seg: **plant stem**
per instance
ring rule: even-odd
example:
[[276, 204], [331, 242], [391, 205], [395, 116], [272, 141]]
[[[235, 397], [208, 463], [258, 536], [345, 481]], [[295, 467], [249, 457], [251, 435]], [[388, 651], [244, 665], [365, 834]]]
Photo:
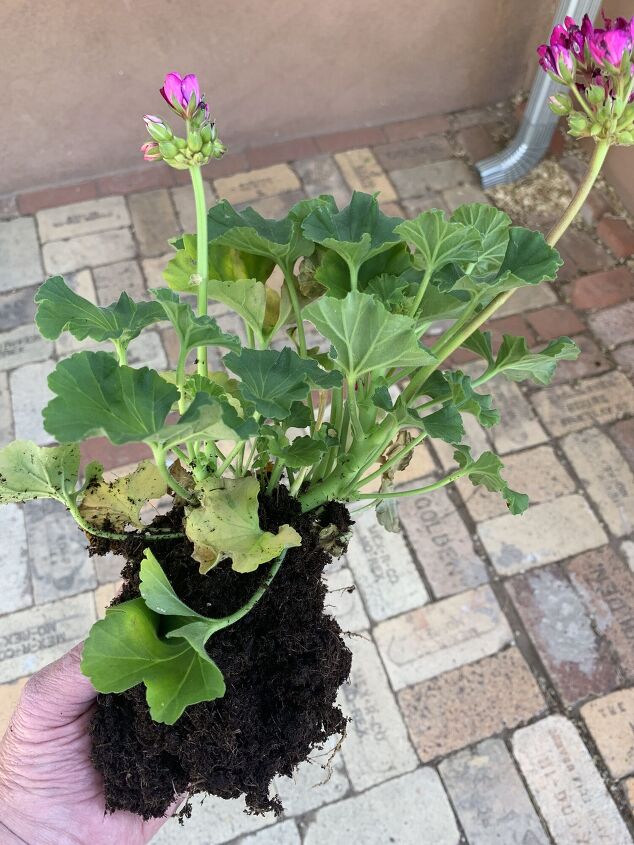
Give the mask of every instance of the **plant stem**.
[[353, 433], [356, 437], [361, 438], [365, 435], [361, 425], [357, 400], [355, 383], [354, 379], [347, 379], [347, 394], [348, 406], [350, 413], [350, 417]]
[[[196, 166], [190, 168], [190, 172], [195, 200], [197, 228], [197, 273], [199, 277], [198, 302], [198, 316], [203, 316], [207, 314], [208, 302], [207, 298], [208, 266], [207, 214], [203, 180], [200, 167]], [[200, 375], [206, 376], [208, 371], [207, 364], [207, 346], [199, 346], [197, 350], [197, 370]]]
[[[484, 308], [475, 317], [472, 321], [465, 325], [454, 335], [449, 343], [443, 344], [436, 363], [420, 370], [403, 393], [406, 399], [410, 399], [447, 357], [448, 357], [458, 348], [510, 298], [516, 289], [515, 288], [499, 294]], [[547, 236], [546, 241], [550, 246], [554, 246], [565, 232], [581, 208], [598, 176], [610, 146], [609, 140], [601, 140], [597, 144], [585, 176], [568, 206]], [[412, 384], [416, 384], [412, 392]]]
[[362, 487], [369, 483], [379, 476], [383, 475], [387, 471], [397, 464], [405, 457], [420, 443], [427, 437], [427, 432], [421, 432], [417, 437], [413, 438], [405, 447], [368, 476], [362, 478], [358, 484], [359, 487]]
[[434, 491], [451, 483], [467, 474], [469, 470], [465, 469], [460, 469], [440, 480], [426, 486], [410, 490], [401, 491], [365, 493], [360, 493], [356, 494], [356, 499], [393, 499], [416, 495], [422, 495]]
[[432, 273], [433, 265], [430, 265], [426, 270], [409, 313], [409, 317], [414, 317], [416, 314], [421, 303], [429, 283]]
[[280, 479], [285, 465], [284, 461], [280, 458], [278, 458], [271, 473], [269, 481], [267, 485], [266, 492], [270, 495], [277, 485]]
[[156, 445], [150, 444], [157, 467], [167, 486], [171, 489], [187, 502], [192, 503], [196, 501], [194, 496], [179, 483], [170, 473], [166, 461], [166, 453], [162, 448]]
[[112, 341], [115, 348], [119, 365], [122, 366], [127, 365], [127, 349], [125, 344], [124, 344], [119, 340], [115, 339]]
[[223, 618], [214, 620], [215, 624], [213, 630], [213, 634], [237, 622], [250, 612], [250, 611], [261, 598], [269, 587], [278, 571], [286, 555], [286, 549], [281, 554], [272, 564], [268, 574], [261, 585], [251, 597], [248, 602], [232, 614]]
[[220, 465], [217, 469], [216, 473], [220, 478], [231, 464], [233, 460], [243, 447], [245, 441], [238, 441], [234, 447], [228, 454], [225, 459]]
[[300, 356], [305, 358], [307, 354], [306, 340], [298, 294], [296, 278], [291, 268], [284, 265], [280, 265], [284, 275], [285, 284], [286, 284], [293, 312], [297, 325], [297, 336]]
[[[77, 503], [72, 500], [64, 500], [64, 504], [68, 507], [69, 511], [79, 526], [83, 530], [91, 535], [116, 540], [125, 540], [132, 536], [138, 536], [137, 532], [121, 533], [113, 532], [96, 528], [88, 523], [83, 517], [79, 511]], [[162, 539], [175, 539], [184, 537], [183, 532], [167, 532], [158, 534], [150, 533], [146, 533], [142, 535], [143, 539], [151, 540]]]

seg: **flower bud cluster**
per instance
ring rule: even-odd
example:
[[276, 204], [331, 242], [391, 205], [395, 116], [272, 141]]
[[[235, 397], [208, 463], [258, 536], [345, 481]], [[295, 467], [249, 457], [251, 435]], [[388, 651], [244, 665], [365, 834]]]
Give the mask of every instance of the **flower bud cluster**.
[[537, 50], [541, 67], [556, 81], [567, 85], [572, 96], [560, 92], [550, 99], [550, 107], [556, 114], [568, 117], [569, 133], [575, 137], [591, 137], [625, 145], [634, 143], [634, 17], [630, 20], [621, 17], [610, 19], [603, 16], [603, 28], [595, 27], [586, 14], [579, 27], [571, 17], [566, 17], [564, 24], [554, 27], [549, 43], [541, 45]]
[[186, 127], [186, 137], [178, 137], [166, 122], [154, 115], [145, 115], [144, 120], [148, 132], [152, 139], [141, 146], [145, 161], [162, 160], [175, 169], [184, 169], [204, 165], [212, 158], [220, 158], [226, 149], [218, 138], [214, 122], [210, 119], [208, 106], [201, 95], [198, 81], [195, 75], [191, 74], [181, 78], [177, 73], [169, 73], [160, 92], [166, 101], [177, 115], [184, 119]]

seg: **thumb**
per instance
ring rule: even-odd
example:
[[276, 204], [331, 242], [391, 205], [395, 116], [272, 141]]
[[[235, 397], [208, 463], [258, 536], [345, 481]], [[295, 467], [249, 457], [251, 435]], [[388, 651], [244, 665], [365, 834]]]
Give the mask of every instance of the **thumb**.
[[45, 667], [30, 678], [22, 692], [16, 712], [20, 722], [27, 723], [30, 730], [47, 730], [68, 725], [88, 712], [95, 702], [97, 694], [90, 681], [81, 673], [80, 666], [83, 643], [80, 643], [56, 661]]

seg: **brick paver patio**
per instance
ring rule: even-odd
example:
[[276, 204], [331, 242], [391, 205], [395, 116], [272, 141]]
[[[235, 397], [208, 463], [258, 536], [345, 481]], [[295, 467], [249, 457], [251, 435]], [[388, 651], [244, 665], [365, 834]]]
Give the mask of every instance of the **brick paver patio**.
[[[491, 444], [504, 457], [510, 484], [529, 493], [533, 505], [523, 517], [508, 516], [498, 498], [464, 483], [402, 506], [403, 535], [385, 534], [369, 514], [360, 515], [349, 553], [328, 572], [331, 606], [348, 632], [355, 656], [351, 681], [341, 692], [352, 723], [330, 778], [322, 786], [327, 749], [277, 785], [287, 812], [281, 821], [245, 815], [241, 803], [207, 800], [180, 832], [171, 821], [155, 842], [212, 845], [235, 841], [252, 845], [335, 845], [339, 843], [419, 845], [625, 845], [633, 841], [634, 773], [634, 279], [631, 271], [634, 235], [609, 190], [599, 186], [584, 210], [583, 221], [560, 242], [565, 264], [559, 285], [519, 291], [489, 328], [527, 335], [533, 345], [564, 333], [575, 337], [584, 351], [579, 361], [561, 363], [553, 387], [538, 390], [503, 381], [492, 390], [503, 418]], [[123, 288], [138, 298], [160, 281], [168, 237], [194, 226], [190, 189], [168, 168], [150, 165], [138, 173], [0, 199], [0, 444], [15, 437], [47, 442], [39, 411], [47, 400], [46, 379], [59, 355], [75, 343], [42, 341], [33, 325], [33, 294], [47, 274], [63, 273], [77, 291], [105, 305]], [[486, 201], [471, 164], [501, 143], [510, 121], [505, 110], [489, 109], [413, 121], [236, 154], [209, 168], [209, 200], [222, 196], [273, 217], [304, 196], [328, 191], [345, 204], [352, 188], [380, 193], [386, 209], [410, 216], [430, 207], [452, 208], [466, 201]], [[115, 591], [121, 561], [86, 557], [86, 540], [58, 505], [37, 502], [0, 508], [0, 732], [27, 677], [85, 635]], [[131, 362], [164, 369], [176, 353], [170, 333], [151, 330], [131, 344]], [[555, 176], [572, 191], [582, 169], [577, 151], [560, 142], [542, 187]], [[451, 464], [451, 451], [441, 443], [418, 454], [405, 480], [430, 478]], [[94, 440], [85, 449], [84, 460], [98, 458], [116, 472], [139, 457], [139, 450]], [[519, 222], [547, 227], [549, 221], [528, 203]], [[489, 445], [483, 430], [472, 428], [469, 438], [478, 449]]]

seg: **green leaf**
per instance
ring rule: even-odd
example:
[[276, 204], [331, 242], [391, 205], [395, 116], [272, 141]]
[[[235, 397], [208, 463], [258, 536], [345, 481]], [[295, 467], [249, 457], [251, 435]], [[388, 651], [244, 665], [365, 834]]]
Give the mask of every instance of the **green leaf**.
[[266, 219], [250, 207], [239, 212], [234, 209], [228, 201], [224, 200], [208, 211], [208, 237], [210, 242], [235, 248], [242, 252], [263, 257], [273, 261], [278, 264], [292, 264], [301, 256], [311, 255], [313, 244], [302, 236], [300, 223], [305, 207], [299, 204], [290, 211], [286, 218], [280, 220]]
[[151, 610], [164, 616], [189, 617], [207, 622], [210, 628], [215, 620], [200, 615], [179, 599], [156, 558], [150, 549], [146, 549], [140, 567], [140, 592], [146, 604]]
[[470, 273], [475, 276], [480, 276], [498, 271], [505, 257], [509, 240], [509, 229], [512, 221], [507, 214], [487, 204], [475, 203], [460, 206], [451, 216], [450, 221], [473, 227], [479, 232], [482, 242], [475, 266]]
[[417, 258], [421, 261], [423, 268], [433, 272], [451, 263], [465, 263], [477, 261], [482, 245], [480, 233], [474, 226], [460, 223], [447, 221], [443, 211], [435, 210], [423, 212], [412, 220], [401, 223], [396, 230], [403, 240], [413, 243], [417, 251]]
[[73, 495], [78, 478], [80, 459], [79, 445], [73, 444], [60, 446], [40, 447], [30, 441], [18, 440], [0, 449], [0, 504], [25, 501], [41, 498], [52, 498], [65, 502]]
[[[346, 261], [349, 267], [359, 268], [365, 261], [393, 247], [400, 240], [394, 229], [401, 222], [401, 218], [389, 217], [381, 212], [375, 196], [355, 191], [348, 206], [342, 212], [325, 205], [319, 207], [306, 217], [302, 225], [303, 231], [307, 238], [330, 249]], [[325, 282], [317, 275], [319, 281]]]
[[472, 414], [485, 427], [492, 427], [500, 422], [500, 413], [492, 407], [493, 397], [488, 394], [480, 394], [473, 389], [471, 377], [458, 370], [454, 371], [436, 372], [428, 379], [422, 391], [432, 398], [440, 401], [447, 400], [452, 403], [459, 412]]
[[527, 348], [526, 338], [504, 335], [494, 364], [491, 369], [497, 373], [503, 373], [506, 378], [513, 381], [529, 380], [541, 385], [550, 384], [559, 360], [575, 360], [580, 353], [580, 349], [574, 341], [567, 337], [561, 337], [552, 341], [540, 352], [532, 352]]
[[206, 571], [223, 558], [230, 557], [234, 571], [253, 572], [258, 566], [275, 558], [285, 549], [301, 545], [301, 537], [289, 524], [280, 526], [277, 534], [262, 530], [259, 523], [258, 508], [259, 481], [252, 476], [233, 480], [207, 478], [197, 486], [202, 496], [201, 507], [188, 509], [185, 524], [186, 534], [194, 544], [194, 558], [201, 563], [201, 571]]
[[423, 428], [431, 438], [436, 438], [452, 444], [459, 443], [464, 436], [465, 432], [460, 413], [454, 405], [448, 404], [439, 410], [422, 418], [421, 420]]
[[208, 282], [208, 298], [222, 302], [241, 316], [263, 342], [268, 342], [289, 316], [291, 307], [285, 287], [281, 293], [253, 279], [244, 279], [236, 281], [228, 281], [212, 280]]
[[327, 296], [309, 305], [304, 311], [304, 315], [333, 345], [337, 355], [335, 364], [352, 379], [374, 370], [383, 370], [394, 366], [413, 367], [433, 363], [435, 359], [419, 342], [414, 321], [408, 317], [390, 314], [383, 304], [370, 294], [352, 291], [343, 300]]
[[199, 346], [221, 346], [237, 351], [241, 346], [239, 338], [235, 335], [223, 332], [215, 320], [209, 316], [196, 316], [191, 306], [187, 303], [181, 302], [178, 294], [164, 288], [156, 288], [151, 291], [163, 309], [166, 316], [172, 324], [179, 339], [181, 346], [188, 351]]
[[108, 526], [117, 531], [123, 531], [129, 524], [141, 529], [144, 524], [140, 517], [141, 508], [151, 499], [159, 499], [166, 491], [166, 484], [155, 464], [147, 460], [141, 462], [134, 471], [111, 482], [104, 481], [103, 477], [93, 478], [84, 491], [79, 510], [84, 519], [92, 526], [100, 528]]
[[51, 277], [41, 285], [35, 296], [35, 301], [38, 305], [35, 321], [42, 336], [50, 340], [58, 338], [63, 331], [68, 331], [78, 340], [89, 338], [98, 342], [109, 340], [116, 340], [125, 345], [138, 336], [144, 327], [165, 319], [165, 314], [158, 303], [150, 302], [135, 302], [123, 291], [118, 301], [106, 307], [100, 307], [80, 296], [67, 286], [62, 277]]
[[[270, 259], [242, 252], [229, 246], [211, 243], [208, 246], [208, 278], [213, 280], [236, 281], [246, 279], [255, 279], [263, 283], [269, 278], [275, 263]], [[197, 235], [185, 235], [173, 242], [178, 251], [168, 264], [163, 275], [170, 288], [176, 291], [196, 293], [199, 287], [199, 280], [197, 276]]]
[[299, 436], [289, 443], [287, 439], [278, 435], [270, 438], [268, 449], [270, 456], [283, 460], [286, 465], [292, 468], [310, 467], [317, 463], [328, 449], [328, 445], [321, 439], [309, 436]]
[[256, 350], [244, 348], [239, 355], [231, 352], [223, 358], [225, 366], [241, 378], [241, 393], [245, 400], [252, 403], [263, 417], [281, 420], [289, 416], [293, 403], [307, 398], [311, 385], [326, 388], [342, 383], [339, 373], [323, 371], [314, 360], [301, 358], [288, 346], [279, 351], [273, 350]]
[[174, 724], [189, 705], [212, 700], [225, 695], [225, 684], [221, 671], [210, 658], [181, 637], [175, 638], [173, 642], [167, 642], [159, 637], [159, 615], [148, 608], [141, 597], [107, 609], [105, 619], [93, 625], [83, 650], [81, 669], [99, 693], [121, 693], [141, 683], [145, 683], [150, 714], [153, 720], [167, 724]]
[[521, 227], [511, 227], [509, 231], [509, 241], [506, 253], [498, 275], [496, 286], [506, 285], [505, 289], [525, 285], [535, 285], [547, 280], [555, 280], [559, 268], [563, 262], [557, 250], [547, 244], [542, 233]]
[[102, 352], [81, 352], [59, 362], [48, 378], [49, 389], [56, 395], [43, 410], [44, 428], [61, 443], [77, 442], [95, 436], [105, 436], [116, 445], [151, 439], [161, 428], [169, 411], [178, 398], [178, 389], [164, 380], [154, 371], [146, 367], [138, 369], [119, 365], [109, 354]]
[[465, 445], [456, 446], [454, 458], [460, 467], [468, 469], [467, 475], [474, 485], [481, 485], [491, 492], [499, 492], [504, 498], [511, 513], [518, 515], [527, 509], [529, 502], [528, 496], [510, 489], [500, 473], [504, 465], [498, 456], [489, 451], [483, 452], [478, 459], [474, 461], [469, 447]]
[[194, 398], [193, 402], [179, 420], [172, 424], [164, 425], [147, 440], [159, 444], [165, 449], [169, 449], [180, 444], [201, 438], [208, 440], [244, 440], [258, 432], [258, 425], [253, 418], [242, 419], [228, 398], [210, 396], [206, 393], [199, 393]]
[[[358, 289], [365, 292], [373, 280], [382, 275], [398, 276], [412, 269], [411, 253], [405, 243], [399, 242], [392, 244], [388, 244], [388, 248], [384, 251], [363, 262], [358, 271]], [[317, 266], [315, 272], [315, 277], [319, 283], [326, 287], [328, 294], [337, 298], [343, 298], [351, 289], [350, 270], [345, 260], [335, 252], [320, 245], [316, 249], [311, 260], [317, 259]]]
[[492, 347], [491, 333], [487, 331], [483, 332], [477, 329], [464, 342], [462, 346], [474, 352], [486, 360], [489, 365], [493, 365], [494, 357]]

